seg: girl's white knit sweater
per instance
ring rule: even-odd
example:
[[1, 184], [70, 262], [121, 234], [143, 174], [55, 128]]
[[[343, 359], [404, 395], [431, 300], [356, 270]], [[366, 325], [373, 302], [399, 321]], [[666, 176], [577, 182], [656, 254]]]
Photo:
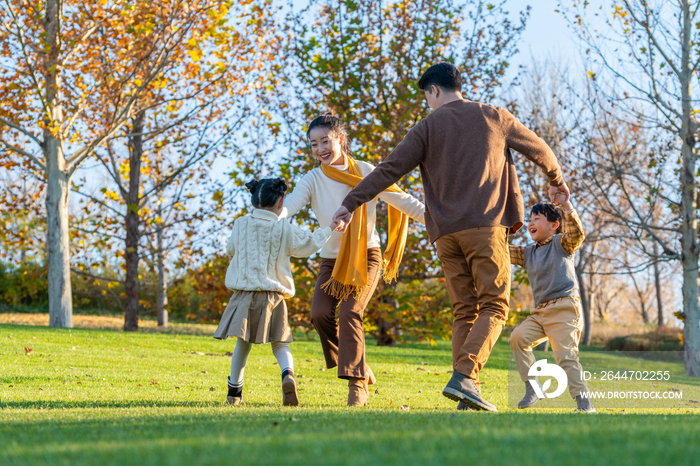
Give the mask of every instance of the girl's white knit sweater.
[[[341, 205], [344, 198], [351, 191], [352, 187], [344, 183], [331, 179], [324, 174], [321, 168], [317, 167], [306, 174], [296, 183], [292, 192], [285, 197], [283, 210], [281, 217], [291, 217], [298, 213], [305, 205], [311, 202], [311, 207], [321, 227], [329, 226], [334, 214]], [[366, 204], [367, 210], [367, 228], [368, 248], [380, 248], [380, 238], [375, 226], [376, 220], [376, 209], [377, 199], [381, 199], [420, 223], [424, 223], [424, 205], [412, 196], [406, 193], [398, 193], [382, 192], [379, 196]], [[342, 236], [341, 232], [333, 231], [330, 239], [321, 250], [320, 254], [322, 258], [336, 259], [338, 254]], [[361, 161], [357, 162], [363, 177], [368, 175], [375, 167], [371, 164]], [[347, 160], [345, 166], [332, 166], [347, 173]]]
[[295, 288], [289, 257], [306, 257], [319, 250], [328, 240], [331, 234], [330, 226], [312, 232], [302, 229], [279, 217], [275, 213], [262, 209], [254, 209], [251, 213], [235, 220], [230, 238], [227, 243], [226, 252], [232, 258], [226, 274], [225, 284], [230, 290], [280, 292], [287, 298], [294, 296]]

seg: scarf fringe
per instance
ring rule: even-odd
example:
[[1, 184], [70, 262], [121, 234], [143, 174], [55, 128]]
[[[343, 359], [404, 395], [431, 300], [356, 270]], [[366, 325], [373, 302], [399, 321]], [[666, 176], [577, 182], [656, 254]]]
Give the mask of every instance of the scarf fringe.
[[398, 277], [400, 263], [392, 264], [388, 261], [384, 260], [382, 266], [382, 276], [385, 283], [389, 284], [393, 281], [397, 281]]
[[321, 289], [330, 295], [341, 301], [346, 301], [353, 293], [357, 297], [361, 296], [361, 293], [365, 290], [366, 286], [346, 285], [333, 278], [331, 278], [321, 286]]

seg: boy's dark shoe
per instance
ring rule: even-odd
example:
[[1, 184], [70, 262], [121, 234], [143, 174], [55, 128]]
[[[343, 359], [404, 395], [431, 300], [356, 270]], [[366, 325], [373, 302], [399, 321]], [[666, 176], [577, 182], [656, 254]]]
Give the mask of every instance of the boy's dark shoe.
[[[539, 400], [538, 396], [537, 396], [535, 391], [530, 382], [525, 382], [526, 387], [526, 391], [524, 396], [522, 400], [518, 404], [518, 409], [524, 409], [529, 408], [535, 405]], [[535, 382], [539, 385], [538, 381]]]
[[296, 384], [293, 372], [289, 371], [285, 371], [283, 375], [282, 381], [283, 401], [283, 406], [298, 406], [299, 402]]
[[484, 410], [494, 412], [498, 412], [495, 406], [482, 398], [480, 392], [477, 388], [473, 380], [456, 371], [454, 371], [450, 380], [447, 385], [443, 390], [443, 395], [454, 401], [462, 402], [470, 408], [478, 410]]
[[232, 385], [229, 377], [228, 380], [228, 391], [226, 404], [236, 406], [240, 404], [242, 400], [242, 390], [243, 386], [242, 382], [239, 386]]
[[577, 403], [577, 407], [576, 412], [595, 413], [596, 411], [589, 398], [590, 397], [585, 397], [581, 395], [577, 395], [575, 399]]

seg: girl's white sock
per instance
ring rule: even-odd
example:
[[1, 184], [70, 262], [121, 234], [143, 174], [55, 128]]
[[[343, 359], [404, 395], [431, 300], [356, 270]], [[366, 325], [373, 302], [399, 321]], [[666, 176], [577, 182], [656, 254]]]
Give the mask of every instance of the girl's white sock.
[[289, 344], [281, 342], [272, 342], [272, 351], [279, 365], [281, 372], [283, 373], [287, 370], [293, 372], [294, 366], [293, 357], [289, 348]]
[[243, 382], [245, 366], [249, 354], [252, 348], [252, 343], [247, 342], [239, 338], [237, 338], [236, 346], [233, 352], [231, 363], [231, 371], [229, 381], [229, 383], [235, 386], [241, 386]]

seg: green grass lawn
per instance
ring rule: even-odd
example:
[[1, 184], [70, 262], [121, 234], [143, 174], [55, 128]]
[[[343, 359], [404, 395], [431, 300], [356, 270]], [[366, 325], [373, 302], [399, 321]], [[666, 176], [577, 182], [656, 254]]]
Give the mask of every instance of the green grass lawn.
[[378, 378], [367, 409], [346, 409], [347, 386], [324, 366], [318, 341], [299, 341], [292, 344], [301, 403], [300, 408], [281, 408], [280, 375], [269, 345], [255, 345], [248, 362], [243, 406], [231, 407], [224, 404], [230, 359], [222, 354], [233, 349], [236, 340], [219, 341], [203, 336], [160, 334], [127, 334], [122, 332], [0, 325], [0, 465], [49, 464], [181, 464], [191, 466], [203, 464], [377, 464], [592, 465], [697, 464], [700, 457], [700, 418], [697, 409], [685, 409], [627, 412], [604, 410], [595, 415], [575, 414], [570, 409], [521, 411], [507, 409], [507, 343], [499, 342], [483, 374], [483, 395], [498, 406], [500, 413], [455, 412], [455, 404], [440, 394], [450, 376], [451, 358], [447, 342], [434, 347], [417, 344], [391, 348], [367, 347], [367, 358]]

